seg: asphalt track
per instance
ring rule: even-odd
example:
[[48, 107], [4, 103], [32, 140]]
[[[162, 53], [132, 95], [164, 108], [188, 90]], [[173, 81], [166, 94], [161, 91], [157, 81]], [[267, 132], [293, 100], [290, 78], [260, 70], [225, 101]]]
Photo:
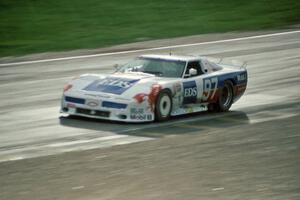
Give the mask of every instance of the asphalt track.
[[[172, 54], [204, 55], [244, 61], [248, 62], [249, 82], [247, 92], [232, 108], [230, 112], [221, 114], [204, 113], [172, 118], [169, 122], [162, 123], [128, 124], [68, 117], [59, 115], [59, 103], [63, 85], [71, 78], [82, 73], [104, 73], [111, 72], [115, 63], [123, 63], [137, 55], [145, 53], [168, 53], [170, 48], [152, 49], [154, 45], [160, 45], [170, 41], [162, 41], [142, 43], [149, 50], [130, 51], [123, 53], [63, 60], [53, 60], [45, 62], [31, 62], [5, 65], [1, 62], [0, 71], [0, 123], [0, 199], [300, 199], [300, 116], [300, 94], [299, 90], [300, 76], [300, 32], [292, 32], [287, 34], [272, 34], [275, 32], [296, 31], [294, 30], [273, 31], [269, 37], [254, 37], [242, 40], [232, 39], [257, 35], [264, 35], [270, 33], [241, 33], [219, 34], [208, 36], [191, 37], [177, 40], [178, 44], [172, 47]], [[187, 43], [198, 43], [193, 45], [181, 45]]]

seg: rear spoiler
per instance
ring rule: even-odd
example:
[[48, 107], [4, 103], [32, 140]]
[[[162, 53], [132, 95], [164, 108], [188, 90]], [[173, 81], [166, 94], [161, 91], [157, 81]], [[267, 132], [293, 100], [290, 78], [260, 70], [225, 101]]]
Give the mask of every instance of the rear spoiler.
[[219, 65], [224, 65], [228, 66], [235, 67], [242, 69], [246, 69], [247, 65], [247, 62], [246, 61], [232, 60], [234, 59], [224, 58], [223, 57], [221, 58], [209, 57], [205, 56], [201, 56], [199, 57], [204, 58], [211, 62], [215, 63]]

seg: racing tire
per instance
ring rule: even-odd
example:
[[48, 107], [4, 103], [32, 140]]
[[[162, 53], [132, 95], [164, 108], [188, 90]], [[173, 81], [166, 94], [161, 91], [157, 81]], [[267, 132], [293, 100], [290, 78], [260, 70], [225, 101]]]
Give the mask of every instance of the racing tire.
[[155, 120], [158, 121], [165, 121], [169, 119], [170, 118], [170, 114], [172, 110], [172, 100], [170, 92], [167, 90], [163, 90], [158, 94], [155, 106]]
[[225, 81], [224, 86], [220, 92], [220, 94], [217, 102], [213, 104], [209, 104], [208, 107], [208, 111], [219, 112], [225, 112], [229, 110], [233, 102], [234, 97], [233, 86], [232, 82], [230, 81]]

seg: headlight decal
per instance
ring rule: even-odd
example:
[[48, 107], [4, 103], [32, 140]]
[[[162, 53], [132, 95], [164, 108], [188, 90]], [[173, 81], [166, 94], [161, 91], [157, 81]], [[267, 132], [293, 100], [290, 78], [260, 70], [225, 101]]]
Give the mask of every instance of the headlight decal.
[[65, 96], [65, 101], [79, 104], [85, 104], [85, 99], [72, 97], [68, 96]]
[[127, 104], [113, 102], [107, 101], [103, 101], [102, 103], [102, 107], [112, 108], [119, 109], [123, 109], [127, 108]]

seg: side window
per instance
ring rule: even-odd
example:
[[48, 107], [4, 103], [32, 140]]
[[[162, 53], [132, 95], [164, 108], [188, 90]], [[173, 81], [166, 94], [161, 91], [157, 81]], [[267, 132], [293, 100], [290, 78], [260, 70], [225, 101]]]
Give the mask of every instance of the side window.
[[[191, 61], [193, 62], [189, 62], [186, 69], [185, 74], [185, 78], [187, 78], [201, 75], [202, 74], [203, 74], [200, 63], [200, 61]], [[191, 76], [189, 72], [191, 68], [195, 69], [197, 72], [196, 74], [192, 75]]]

